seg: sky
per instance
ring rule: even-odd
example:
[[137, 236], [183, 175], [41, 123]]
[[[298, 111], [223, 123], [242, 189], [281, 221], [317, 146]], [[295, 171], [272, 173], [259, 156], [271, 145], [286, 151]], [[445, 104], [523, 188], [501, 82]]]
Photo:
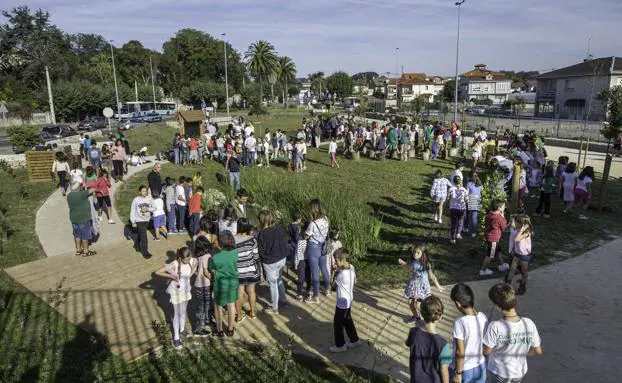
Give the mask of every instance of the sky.
[[[139, 40], [147, 47], [161, 52], [163, 43], [184, 27], [198, 29], [217, 37], [226, 32], [228, 42], [242, 54], [251, 42], [265, 39], [274, 45], [279, 54], [291, 57], [296, 64], [299, 78], [320, 70], [327, 75], [340, 69], [350, 73], [373, 71], [381, 74], [401, 72], [425, 72], [432, 75], [452, 76], [455, 71], [458, 8], [452, 0], [339, 0], [284, 1], [270, 0], [143, 0], [139, 1], [117, 0], [3, 0], [0, 8], [7, 9], [24, 4], [33, 9], [41, 8], [51, 13], [52, 22], [68, 33], [93, 33], [102, 35], [119, 46], [129, 40]], [[459, 69], [461, 73], [472, 69], [475, 64], [483, 63], [493, 70], [536, 70], [544, 72], [578, 63], [586, 57], [589, 45], [593, 57], [622, 56], [622, 40], [618, 37], [622, 31], [622, 0], [466, 0], [461, 9]]]

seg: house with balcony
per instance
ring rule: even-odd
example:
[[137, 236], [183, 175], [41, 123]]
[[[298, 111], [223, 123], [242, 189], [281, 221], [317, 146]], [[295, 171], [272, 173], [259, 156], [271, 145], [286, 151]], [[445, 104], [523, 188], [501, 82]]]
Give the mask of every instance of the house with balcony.
[[458, 92], [459, 100], [463, 102], [476, 102], [479, 100], [489, 100], [494, 105], [503, 105], [512, 91], [512, 81], [506, 77], [503, 73], [498, 72], [487, 69], [486, 64], [476, 64], [473, 70], [460, 75]]
[[537, 77], [536, 95], [534, 117], [555, 118], [581, 120], [585, 119], [598, 121], [605, 118], [605, 109], [598, 96], [603, 90], [618, 85], [622, 85], [622, 57], [606, 57], [594, 59], [587, 59], [580, 63], [542, 74]]
[[424, 73], [404, 73], [398, 80], [397, 84], [402, 102], [406, 103], [410, 102], [419, 96], [423, 96], [427, 102], [434, 102], [434, 96], [440, 95], [445, 85], [446, 79], [440, 76], [429, 76]]

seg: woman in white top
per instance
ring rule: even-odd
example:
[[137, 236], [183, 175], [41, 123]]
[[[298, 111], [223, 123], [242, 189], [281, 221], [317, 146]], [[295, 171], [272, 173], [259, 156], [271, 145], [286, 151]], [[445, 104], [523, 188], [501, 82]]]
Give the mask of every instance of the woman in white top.
[[237, 222], [235, 219], [235, 211], [232, 205], [228, 204], [224, 209], [222, 218], [218, 220], [219, 233], [222, 233], [226, 231], [232, 232], [230, 233], [235, 236], [237, 233]]
[[306, 231], [303, 237], [308, 240], [307, 249], [307, 257], [311, 273], [311, 277], [313, 288], [313, 294], [309, 295], [306, 301], [308, 303], [319, 303], [320, 279], [318, 269], [321, 269], [322, 276], [325, 284], [325, 294], [330, 295], [330, 283], [329, 274], [327, 269], [326, 256], [323, 252], [324, 243], [326, 242], [329, 229], [329, 223], [325, 215], [324, 209], [320, 200], [314, 199], [309, 204], [309, 214], [310, 222]]
[[58, 152], [54, 161], [52, 171], [58, 176], [59, 180], [59, 186], [62, 190], [62, 195], [65, 197], [68, 186], [68, 177], [70, 170], [69, 164], [68, 164], [66, 155], [62, 152]]

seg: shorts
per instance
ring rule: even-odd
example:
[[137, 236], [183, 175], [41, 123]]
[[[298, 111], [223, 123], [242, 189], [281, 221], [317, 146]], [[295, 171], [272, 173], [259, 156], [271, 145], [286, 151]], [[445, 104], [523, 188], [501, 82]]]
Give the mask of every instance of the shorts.
[[191, 150], [189, 154], [189, 160], [198, 160], [198, 154], [197, 150]]
[[111, 200], [109, 196], [98, 196], [97, 199], [97, 203], [99, 207], [103, 209], [104, 205], [108, 206], [106, 207], [111, 207]]
[[531, 254], [525, 255], [514, 254], [514, 257], [519, 259], [520, 261], [530, 263], [532, 257]]
[[435, 203], [444, 203], [446, 201], [446, 197], [436, 196], [432, 197], [434, 198]]
[[96, 169], [98, 169], [102, 167], [102, 161], [100, 160], [91, 160], [91, 165]]
[[522, 187], [524, 188], [520, 188], [518, 192], [519, 198], [521, 200], [523, 199], [526, 191], [527, 191], [527, 187]]
[[586, 191], [582, 189], [576, 188], [575, 187], [574, 192], [575, 199], [580, 200], [584, 202], [587, 202], [588, 198], [589, 195], [587, 191]]
[[159, 228], [163, 226], [165, 226], [165, 215], [161, 215], [159, 216], [154, 216], [153, 219], [153, 227], [155, 228]]
[[494, 373], [489, 371], [490, 382], [493, 383], [521, 383], [522, 379], [523, 378], [504, 378], [495, 374]]
[[487, 249], [489, 258], [493, 259], [500, 253], [501, 249], [499, 245], [499, 242], [488, 242], [487, 240]]
[[92, 238], [91, 222], [89, 219], [88, 221], [81, 223], [77, 223], [79, 224], [72, 223], [73, 235], [74, 239], [85, 240], [91, 240]]

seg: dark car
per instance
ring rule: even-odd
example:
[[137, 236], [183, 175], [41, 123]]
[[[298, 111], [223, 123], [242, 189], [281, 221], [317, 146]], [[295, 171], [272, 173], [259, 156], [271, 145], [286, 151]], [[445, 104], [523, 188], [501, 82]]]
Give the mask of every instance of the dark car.
[[160, 114], [156, 113], [150, 113], [148, 114], [147, 114], [142, 117], [142, 121], [149, 123], [157, 122], [161, 122], [162, 120], [162, 118]]
[[76, 130], [83, 131], [90, 131], [99, 129], [103, 129], [107, 127], [107, 118], [100, 116], [91, 117], [84, 120], [79, 123]]
[[68, 125], [64, 125], [58, 124], [56, 125], [52, 125], [44, 126], [41, 131], [42, 135], [44, 133], [48, 136], [53, 137], [50, 139], [56, 139], [71, 136], [77, 133]]

